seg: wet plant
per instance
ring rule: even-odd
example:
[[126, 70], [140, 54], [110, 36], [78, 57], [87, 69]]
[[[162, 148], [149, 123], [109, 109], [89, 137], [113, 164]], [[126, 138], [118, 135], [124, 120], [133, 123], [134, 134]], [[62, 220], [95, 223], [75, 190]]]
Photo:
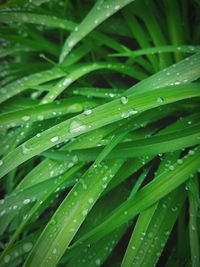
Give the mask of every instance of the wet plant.
[[1, 148], [0, 171], [1, 182], [0, 223], [1, 247], [0, 266], [50, 267], [59, 266], [79, 267], [110, 266], [132, 267], [161, 266], [199, 266], [199, 214], [200, 114], [199, 110], [200, 98], [200, 22], [199, 18], [200, 6], [199, 1], [177, 0], [154, 1], [150, 0], [106, 0], [88, 1], [9, 0], [0, 5], [1, 40], [0, 123]]

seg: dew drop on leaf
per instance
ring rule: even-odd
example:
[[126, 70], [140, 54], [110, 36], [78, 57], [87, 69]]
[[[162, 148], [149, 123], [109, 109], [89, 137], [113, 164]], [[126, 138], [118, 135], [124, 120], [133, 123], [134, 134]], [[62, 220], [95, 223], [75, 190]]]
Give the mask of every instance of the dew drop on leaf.
[[23, 154], [26, 154], [30, 152], [30, 149], [28, 147], [27, 148], [25, 144], [22, 145], [22, 150]]
[[30, 203], [30, 199], [28, 198], [23, 200], [23, 204], [29, 204]]
[[162, 97], [158, 97], [157, 100], [158, 103], [162, 104], [164, 101], [164, 99]]
[[28, 242], [24, 244], [23, 247], [23, 248], [25, 252], [29, 252], [32, 248], [33, 246], [31, 242]]
[[189, 155], [194, 155], [195, 154], [194, 150], [189, 150]]
[[178, 159], [177, 162], [180, 166], [183, 162], [183, 160], [182, 159]]
[[177, 211], [178, 208], [176, 207], [174, 207], [171, 209], [173, 213], [174, 212]]
[[30, 120], [30, 116], [23, 116], [22, 119], [24, 122], [29, 121]]
[[83, 216], [86, 216], [88, 212], [88, 210], [83, 210], [82, 213]]
[[100, 259], [96, 259], [95, 264], [98, 266], [102, 265], [101, 264], [101, 260]]
[[169, 168], [169, 170], [173, 171], [175, 169], [173, 165], [170, 165]]
[[126, 96], [122, 96], [120, 99], [122, 104], [127, 104], [128, 102], [128, 98]]
[[6, 255], [4, 258], [4, 262], [7, 263], [9, 262], [11, 258], [10, 255]]
[[78, 121], [72, 121], [70, 125], [69, 131], [71, 134], [75, 134], [81, 132], [83, 132], [87, 130], [87, 126]]
[[55, 136], [50, 139], [51, 142], [55, 142], [59, 140], [58, 136]]
[[57, 250], [55, 247], [52, 252], [54, 254], [56, 254]]
[[84, 111], [84, 115], [88, 115], [92, 114], [92, 109], [87, 109]]

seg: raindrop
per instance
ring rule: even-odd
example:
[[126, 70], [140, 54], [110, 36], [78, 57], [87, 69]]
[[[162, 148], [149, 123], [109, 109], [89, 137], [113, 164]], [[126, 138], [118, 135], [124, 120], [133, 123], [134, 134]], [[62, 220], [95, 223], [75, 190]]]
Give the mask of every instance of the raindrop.
[[78, 121], [72, 121], [70, 125], [70, 126], [69, 130], [71, 134], [75, 134], [81, 132], [83, 132], [87, 130], [87, 126]]
[[137, 114], [139, 112], [135, 109], [130, 109], [126, 112], [123, 112], [121, 115], [122, 118], [128, 118], [129, 116]]
[[115, 94], [113, 93], [109, 93], [109, 97], [113, 98], [114, 96], [115, 98]]
[[55, 142], [58, 141], [59, 137], [58, 139], [58, 136], [54, 136], [56, 137], [52, 137], [50, 140], [51, 142]]
[[92, 113], [92, 109], [87, 109], [84, 111], [84, 115], [90, 115]]
[[164, 101], [164, 99], [162, 97], [158, 97], [157, 100], [158, 103], [162, 104]]
[[72, 161], [75, 163], [79, 162], [78, 161], [78, 157], [79, 156], [75, 155], [72, 157]]
[[23, 116], [22, 119], [25, 123], [26, 121], [30, 120], [30, 116]]
[[63, 82], [64, 87], [65, 86], [69, 84], [70, 82], [71, 84], [72, 79], [70, 78], [66, 78]]
[[189, 155], [194, 155], [195, 154], [194, 150], [189, 150]]
[[173, 171], [175, 169], [173, 165], [170, 165], [169, 168], [169, 170]]
[[30, 203], [30, 199], [26, 198], [28, 199], [24, 199], [23, 202], [25, 204], [29, 204]]
[[87, 208], [86, 210], [83, 210], [82, 215], [85, 216], [86, 216], [88, 212]]
[[6, 255], [4, 258], [4, 262], [7, 263], [9, 262], [11, 258], [10, 255]]
[[191, 229], [194, 231], [196, 231], [196, 227], [193, 225], [192, 224]]
[[153, 237], [153, 233], [150, 232], [148, 235], [148, 238], [152, 238]]
[[88, 202], [91, 204], [94, 202], [93, 198], [89, 198]]
[[2, 216], [6, 213], [5, 210], [2, 210], [0, 214], [0, 216]]
[[95, 263], [98, 267], [99, 265], [100, 267], [101, 263], [100, 259], [96, 259]]
[[176, 212], [178, 208], [177, 207], [173, 207], [171, 210], [174, 212]]
[[57, 250], [55, 247], [52, 252], [54, 254], [56, 254]]
[[116, 10], [120, 9], [120, 5], [117, 5], [113, 8]]
[[122, 96], [121, 99], [120, 99], [122, 104], [127, 104], [128, 102], [128, 98], [126, 96]]
[[22, 150], [23, 154], [26, 154], [31, 150], [24, 145], [26, 144], [22, 145]]
[[182, 159], [178, 159], [177, 162], [180, 166], [183, 162], [183, 160]]
[[3, 160], [0, 160], [0, 166], [4, 165], [3, 164]]
[[28, 242], [29, 243], [25, 243], [23, 246], [23, 248], [25, 252], [29, 252], [32, 248], [33, 247], [32, 243]]
[[42, 121], [43, 119], [44, 121], [44, 116], [43, 115], [39, 115], [37, 116], [38, 120]]

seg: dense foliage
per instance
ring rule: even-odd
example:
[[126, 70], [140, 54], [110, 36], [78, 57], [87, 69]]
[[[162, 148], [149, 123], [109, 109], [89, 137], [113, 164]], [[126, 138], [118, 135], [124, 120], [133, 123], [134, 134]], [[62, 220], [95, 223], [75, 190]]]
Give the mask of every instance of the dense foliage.
[[200, 165], [200, 100], [200, 15], [200, 2], [185, 0], [99, 0], [95, 1], [63, 0], [11, 0], [2, 2], [0, 9], [1, 66], [0, 111], [0, 172], [1, 180], [0, 225], [1, 244], [0, 266], [51, 267], [57, 266], [80, 267], [91, 267], [98, 266], [113, 267], [189, 266], [198, 267], [200, 263], [199, 254], [200, 223], [199, 188], [198, 169]]

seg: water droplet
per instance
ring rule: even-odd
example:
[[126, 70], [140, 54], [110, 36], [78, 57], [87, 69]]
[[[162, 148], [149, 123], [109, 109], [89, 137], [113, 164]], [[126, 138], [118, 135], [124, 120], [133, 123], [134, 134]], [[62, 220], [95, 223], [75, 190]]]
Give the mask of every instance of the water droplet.
[[148, 235], [148, 238], [152, 238], [153, 237], [153, 233], [151, 231]]
[[189, 150], [188, 154], [189, 152], [189, 155], [194, 155], [195, 153], [195, 151], [193, 150]]
[[196, 231], [196, 227], [193, 225], [192, 224], [191, 229], [194, 231]]
[[173, 207], [171, 210], [174, 212], [176, 212], [178, 208], [177, 207]]
[[4, 165], [3, 164], [3, 160], [0, 160], [0, 166]]
[[86, 210], [83, 210], [82, 213], [83, 216], [86, 216], [88, 212], [87, 208]]
[[122, 118], [128, 118], [129, 116], [137, 114], [139, 112], [135, 109], [130, 109], [126, 112], [123, 112], [121, 115]]
[[189, 190], [188, 186], [185, 186], [185, 190], [188, 191]]
[[38, 114], [37, 119], [41, 121], [44, 120], [44, 116], [43, 115], [39, 115]]
[[169, 168], [169, 170], [173, 171], [175, 169], [173, 165], [170, 165]]
[[84, 111], [84, 115], [90, 115], [92, 113], [92, 109], [87, 109]]
[[162, 97], [158, 97], [157, 100], [158, 103], [162, 104], [164, 101], [164, 99]]
[[4, 262], [7, 263], [9, 262], [11, 258], [10, 255], [6, 255], [4, 258]]
[[63, 85], [65, 86], [71, 83], [72, 79], [70, 78], [66, 78], [65, 80], [64, 78]]
[[56, 254], [57, 250], [55, 247], [52, 252], [54, 254]]
[[2, 210], [0, 214], [2, 216], [6, 213], [5, 210]]
[[30, 199], [26, 198], [28, 199], [24, 199], [23, 202], [25, 204], [29, 204], [30, 203]]
[[29, 252], [32, 248], [33, 246], [31, 242], [27, 242], [29, 243], [25, 243], [23, 246], [23, 248], [25, 252]]
[[70, 125], [70, 126], [69, 130], [71, 134], [75, 134], [77, 133], [86, 131], [88, 127], [80, 122], [78, 121], [72, 121]]
[[180, 166], [183, 162], [183, 160], [182, 159], [178, 159], [177, 162]]
[[122, 104], [127, 104], [128, 102], [128, 98], [126, 96], [122, 96], [121, 99], [120, 99]]
[[75, 163], [77, 163], [79, 160], [77, 155], [75, 155], [72, 157], [72, 161]]
[[120, 5], [117, 5], [113, 8], [116, 10], [120, 9]]
[[101, 260], [100, 259], [96, 259], [95, 264], [98, 266], [102, 265], [101, 264]]
[[89, 198], [88, 202], [91, 204], [94, 202], [93, 198]]
[[51, 142], [55, 142], [59, 140], [58, 136], [54, 136], [56, 137], [52, 137], [50, 140]]
[[30, 149], [28, 147], [27, 148], [25, 144], [22, 145], [22, 150], [23, 154], [26, 154], [30, 152]]
[[170, 232], [168, 231], [166, 231], [165, 234], [167, 236], [169, 236]]
[[113, 93], [109, 93], [109, 97], [113, 98], [114, 96], [115, 98], [115, 94]]
[[30, 120], [30, 116], [23, 116], [22, 119], [24, 122], [29, 121]]

